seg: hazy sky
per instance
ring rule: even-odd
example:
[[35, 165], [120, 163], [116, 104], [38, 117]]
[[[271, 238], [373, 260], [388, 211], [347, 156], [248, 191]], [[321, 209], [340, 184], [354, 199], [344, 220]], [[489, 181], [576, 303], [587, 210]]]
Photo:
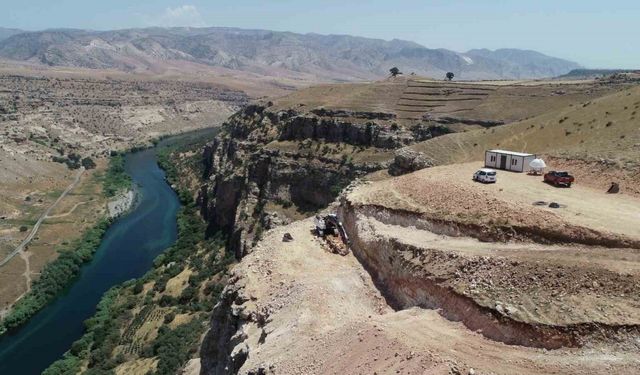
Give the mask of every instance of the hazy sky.
[[387, 39], [397, 38], [414, 41], [431, 48], [445, 48], [462, 51], [474, 48], [514, 48], [533, 49], [554, 56], [570, 59], [589, 67], [622, 68], [640, 68], [640, 0], [521, 0], [436, 0], [355, 1], [341, 0], [310, 1], [306, 0], [228, 0], [142, 1], [120, 0], [0, 0], [0, 27], [12, 27], [30, 30], [65, 27], [103, 30], [120, 28], [158, 26], [222, 26], [265, 29], [306, 33], [347, 34]]

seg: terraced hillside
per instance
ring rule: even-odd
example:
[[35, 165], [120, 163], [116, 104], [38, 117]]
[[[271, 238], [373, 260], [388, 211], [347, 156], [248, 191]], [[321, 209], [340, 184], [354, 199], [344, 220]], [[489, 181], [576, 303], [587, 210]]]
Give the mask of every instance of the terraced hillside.
[[549, 111], [609, 94], [626, 87], [626, 83], [586, 81], [566, 83], [550, 81], [530, 82], [503, 81], [493, 82], [448, 82], [422, 79], [415, 77], [395, 77], [381, 82], [332, 85], [321, 85], [302, 90], [274, 101], [276, 108], [284, 109], [297, 108], [312, 109], [320, 107], [356, 111], [376, 111], [394, 114], [397, 124], [410, 126], [418, 121], [431, 120], [446, 125], [455, 131], [494, 126], [526, 119]]
[[468, 102], [466, 108], [454, 109], [454, 111], [462, 111], [474, 108], [477, 104], [487, 98], [491, 93], [496, 91], [496, 88], [488, 85], [467, 85], [451, 84], [447, 86], [433, 82], [409, 81], [404, 91], [396, 104], [396, 111], [400, 114], [400, 118], [415, 118], [416, 114], [423, 115], [428, 112], [437, 113], [441, 111], [446, 111], [448, 106], [454, 106], [462, 104], [467, 104], [461, 102]]

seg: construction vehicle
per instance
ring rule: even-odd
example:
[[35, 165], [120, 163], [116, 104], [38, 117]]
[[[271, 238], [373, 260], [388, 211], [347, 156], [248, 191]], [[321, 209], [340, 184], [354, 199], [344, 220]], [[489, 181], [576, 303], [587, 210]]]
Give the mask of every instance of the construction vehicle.
[[343, 225], [339, 220], [337, 214], [329, 214], [324, 216], [316, 215], [315, 222], [315, 234], [319, 237], [324, 240], [331, 252], [344, 256], [348, 254], [350, 245], [348, 237]]

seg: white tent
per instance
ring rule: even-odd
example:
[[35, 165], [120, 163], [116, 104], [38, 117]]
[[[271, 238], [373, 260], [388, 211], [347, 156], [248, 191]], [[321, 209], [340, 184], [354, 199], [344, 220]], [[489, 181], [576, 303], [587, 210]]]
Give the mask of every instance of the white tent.
[[529, 164], [530, 167], [533, 172], [538, 173], [542, 172], [545, 167], [546, 169], [546, 164], [543, 159], [537, 158], [535, 159], [533, 159]]

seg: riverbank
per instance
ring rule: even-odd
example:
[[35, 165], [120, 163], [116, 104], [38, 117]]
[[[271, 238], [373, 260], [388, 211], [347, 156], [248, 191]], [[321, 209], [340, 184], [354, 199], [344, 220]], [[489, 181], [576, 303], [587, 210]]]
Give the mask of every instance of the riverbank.
[[[131, 181], [140, 188], [139, 202], [134, 209], [114, 221], [104, 235], [91, 261], [81, 265], [76, 278], [50, 303], [19, 328], [0, 337], [0, 373], [28, 375], [39, 374], [69, 349], [74, 341], [81, 337], [85, 329], [83, 322], [95, 313], [97, 304], [104, 293], [113, 286], [142, 275], [152, 267], [153, 261], [162, 251], [175, 242], [177, 233], [176, 218], [179, 205], [176, 195], [166, 183], [163, 172], [157, 167], [154, 149], [124, 155], [123, 171], [131, 177]], [[102, 211], [105, 215], [106, 203]], [[74, 211], [84, 208], [84, 204]]]
[[134, 207], [137, 195], [135, 189], [131, 189], [124, 192], [120, 193], [107, 203], [108, 213], [109, 217], [113, 219], [125, 214]]
[[61, 252], [58, 258], [48, 264], [43, 270], [41, 275], [32, 285], [30, 290], [18, 301], [4, 318], [0, 327], [0, 335], [18, 328], [24, 324], [59, 295], [78, 275], [83, 264], [91, 260], [104, 234], [111, 223], [110, 219], [102, 219], [97, 225], [85, 232], [73, 250]]
[[[0, 206], [0, 258], [6, 259], [19, 245], [24, 244], [23, 248], [4, 264], [0, 265], [0, 310], [8, 313], [14, 304], [28, 293], [32, 286], [32, 282], [38, 279], [46, 266], [60, 256], [60, 252], [73, 250], [74, 243], [82, 237], [83, 233], [91, 228], [106, 215], [106, 199], [102, 193], [103, 177], [108, 165], [108, 160], [98, 159], [94, 169], [88, 169], [81, 173], [77, 170], [71, 170], [66, 167], [56, 178], [65, 183], [55, 187], [45, 188], [35, 183], [26, 190], [17, 189], [0, 197]], [[7, 208], [3, 203], [14, 199], [17, 195], [21, 202], [17, 205]], [[5, 188], [12, 182], [4, 180], [1, 185]]]
[[90, 319], [85, 333], [60, 360], [49, 367], [45, 374], [75, 374], [82, 368], [89, 368], [95, 371], [112, 371], [117, 374], [134, 373], [176, 374], [179, 369], [197, 353], [204, 327], [226, 281], [226, 270], [233, 261], [232, 255], [225, 252], [223, 236], [205, 237], [205, 225], [194, 202], [193, 186], [189, 183], [198, 172], [197, 164], [181, 146], [158, 148], [158, 164], [165, 172], [167, 182], [172, 186], [180, 198], [182, 206], [178, 215], [178, 238], [176, 243], [156, 258], [153, 268], [140, 278], [126, 282], [105, 294], [94, 317]]
[[[58, 297], [61, 292], [75, 280], [81, 270], [81, 266], [92, 259], [106, 231], [111, 224], [114, 218], [129, 210], [135, 200], [135, 194], [130, 179], [124, 170], [124, 158], [120, 153], [111, 158], [102, 179], [102, 188], [99, 194], [106, 198], [110, 195], [116, 195], [116, 199], [107, 203], [108, 215], [102, 217], [91, 227], [85, 230], [79, 239], [71, 242], [68, 247], [58, 250], [58, 256], [45, 265], [37, 279], [33, 283], [29, 280], [26, 292], [10, 307], [5, 309], [0, 324], [0, 336], [23, 325], [38, 312]], [[35, 230], [47, 219], [55, 219], [57, 215], [49, 216], [55, 206], [59, 204], [72, 190], [80, 181], [84, 167], [78, 174], [73, 183], [62, 193], [53, 206], [46, 210], [34, 228]], [[88, 203], [83, 201], [75, 204], [72, 210], [57, 217], [71, 214], [82, 203]], [[35, 231], [30, 235], [29, 242], [35, 235]], [[21, 246], [26, 251], [28, 242]]]

